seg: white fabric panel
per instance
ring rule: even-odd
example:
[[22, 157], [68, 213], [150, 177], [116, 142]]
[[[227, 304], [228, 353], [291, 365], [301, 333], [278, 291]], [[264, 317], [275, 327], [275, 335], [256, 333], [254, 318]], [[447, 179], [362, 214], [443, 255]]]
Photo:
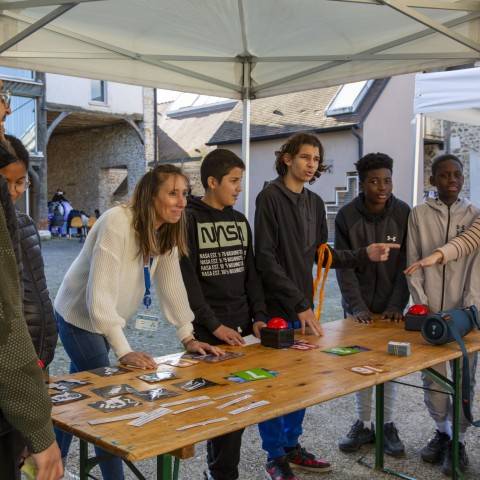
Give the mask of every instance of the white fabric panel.
[[[241, 56], [252, 56], [254, 61], [251, 77], [252, 90], [257, 98], [333, 85], [467, 63], [479, 51], [432, 30], [426, 36], [427, 27], [412, 15], [402, 14], [389, 6], [366, 2], [315, 0], [103, 0], [82, 3], [0, 55], [0, 65], [96, 79], [232, 98], [242, 98], [243, 85]], [[8, 2], [3, 2], [0, 14], [0, 45], [28, 26], [54, 10], [56, 6], [8, 10]], [[464, 17], [469, 12], [435, 8], [418, 8], [405, 13], [424, 15], [434, 26]], [[471, 26], [475, 20], [451, 27], [452, 37], [460, 34], [467, 38], [467, 44], [477, 38], [477, 29]], [[400, 55], [395, 57], [377, 57], [386, 54]], [[444, 2], [454, 4], [454, 0]]]
[[429, 116], [462, 123], [480, 125], [480, 67], [468, 69], [416, 75], [414, 113], [422, 113]]

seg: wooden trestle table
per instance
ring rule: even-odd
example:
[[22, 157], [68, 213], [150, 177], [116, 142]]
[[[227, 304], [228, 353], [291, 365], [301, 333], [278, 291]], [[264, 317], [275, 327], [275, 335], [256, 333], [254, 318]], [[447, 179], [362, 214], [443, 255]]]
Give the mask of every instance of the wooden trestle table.
[[[323, 324], [325, 335], [321, 337], [303, 336], [297, 332], [295, 337], [318, 344], [320, 348], [307, 351], [290, 349], [280, 350], [263, 347], [259, 344], [242, 347], [226, 347], [226, 350], [241, 352], [244, 356], [215, 364], [200, 362], [192, 367], [180, 368], [162, 365], [160, 369], [174, 371], [182, 378], [150, 385], [136, 377], [149, 371], [130, 369], [128, 373], [111, 377], [101, 377], [89, 372], [67, 375], [50, 380], [73, 377], [93, 383], [74, 390], [89, 395], [89, 399], [53, 407], [53, 425], [80, 438], [80, 479], [85, 480], [91, 468], [99, 459], [88, 458], [88, 444], [94, 444], [123, 459], [140, 479], [145, 477], [130, 463], [157, 456], [157, 479], [170, 479], [178, 477], [178, 458], [187, 458], [193, 454], [193, 444], [303, 408], [334, 399], [368, 387], [376, 386], [377, 403], [376, 424], [383, 426], [383, 383], [414, 372], [425, 370], [435, 375], [429, 368], [446, 361], [454, 360], [455, 368], [459, 373], [461, 352], [456, 342], [438, 346], [428, 345], [419, 332], [403, 330], [403, 322], [376, 321], [367, 325], [355, 323], [351, 318]], [[176, 415], [169, 414], [139, 427], [127, 425], [128, 420], [91, 426], [87, 421], [141, 411], [150, 412], [165, 402], [205, 395], [211, 398], [253, 388], [252, 397], [230, 407], [219, 410], [215, 407], [235, 397], [218, 400], [213, 404]], [[138, 390], [146, 390], [159, 386], [180, 392], [181, 396], [154, 402], [145, 402], [140, 406], [106, 414], [87, 405], [101, 399], [90, 391], [94, 388], [121, 383], [130, 385]], [[236, 384], [223, 378], [235, 371], [247, 370], [252, 368], [263, 368], [281, 373], [275, 378]], [[189, 392], [182, 391], [170, 384], [203, 376], [220, 385]], [[335, 356], [321, 351], [326, 348], [358, 344], [371, 350], [346, 356]], [[448, 383], [444, 379], [439, 381], [451, 391], [455, 401], [454, 433], [458, 436], [458, 422], [460, 382], [458, 374], [456, 381]], [[386, 354], [388, 341], [410, 342], [412, 355], [405, 357]], [[389, 371], [373, 375], [363, 375], [347, 370], [354, 366], [380, 364], [388, 367]], [[379, 431], [377, 437], [375, 468], [406, 478], [411, 478], [383, 468], [383, 434]], [[480, 350], [480, 331], [474, 330], [464, 338], [467, 351], [472, 352]], [[270, 404], [236, 415], [230, 415], [227, 411], [265, 399]], [[227, 416], [227, 420], [181, 431], [176, 428], [213, 419]], [[458, 478], [458, 450], [452, 478]], [[193, 404], [170, 407], [177, 410]]]

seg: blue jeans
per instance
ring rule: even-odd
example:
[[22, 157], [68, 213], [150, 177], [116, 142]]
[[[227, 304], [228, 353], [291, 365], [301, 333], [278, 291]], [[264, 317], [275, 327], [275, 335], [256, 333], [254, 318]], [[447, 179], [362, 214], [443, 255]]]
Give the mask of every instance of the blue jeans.
[[[70, 373], [75, 373], [111, 365], [108, 355], [110, 346], [104, 337], [100, 334], [93, 333], [82, 329], [68, 323], [55, 311], [55, 315], [58, 327], [59, 336], [65, 349], [71, 360], [70, 367]], [[124, 480], [122, 460], [118, 456], [109, 460], [100, 462], [99, 464], [104, 480]], [[56, 428], [55, 433], [57, 442], [61, 451], [62, 459], [66, 459], [72, 439], [72, 435]], [[95, 447], [96, 455], [104, 455], [108, 453], [99, 448]]]
[[294, 448], [297, 444], [299, 438], [303, 431], [302, 425], [306, 410], [302, 409], [295, 412], [260, 423], [258, 425], [260, 436], [262, 440], [262, 448], [267, 452], [269, 460], [285, 455], [285, 448]]

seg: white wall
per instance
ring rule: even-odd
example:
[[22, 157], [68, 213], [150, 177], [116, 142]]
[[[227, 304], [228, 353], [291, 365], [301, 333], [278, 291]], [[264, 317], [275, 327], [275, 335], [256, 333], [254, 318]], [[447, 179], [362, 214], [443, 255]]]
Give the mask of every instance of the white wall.
[[[386, 153], [394, 159], [393, 183], [393, 191], [396, 196], [412, 205], [414, 152], [415, 130], [413, 122], [414, 117], [413, 108], [415, 80], [415, 74], [409, 74], [391, 78], [380, 98], [368, 116], [364, 126], [364, 154], [372, 152], [379, 152]], [[420, 191], [423, 191], [423, 178], [419, 178]]]
[[107, 82], [107, 104], [102, 104], [91, 101], [91, 80], [82, 78], [51, 74], [46, 74], [46, 98], [47, 102], [68, 105], [85, 108], [94, 111], [126, 114], [143, 113], [142, 93], [143, 87], [122, 84], [111, 82]]

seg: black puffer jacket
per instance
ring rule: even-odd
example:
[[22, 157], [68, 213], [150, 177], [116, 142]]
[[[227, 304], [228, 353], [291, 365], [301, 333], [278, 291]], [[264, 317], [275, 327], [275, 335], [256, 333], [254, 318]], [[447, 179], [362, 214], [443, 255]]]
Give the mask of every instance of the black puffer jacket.
[[54, 316], [52, 303], [49, 297], [44, 270], [44, 264], [42, 256], [39, 233], [32, 219], [26, 214], [17, 212], [18, 225], [22, 255], [24, 296], [24, 315], [37, 355], [46, 367], [50, 364], [53, 358], [58, 336], [57, 326]]

